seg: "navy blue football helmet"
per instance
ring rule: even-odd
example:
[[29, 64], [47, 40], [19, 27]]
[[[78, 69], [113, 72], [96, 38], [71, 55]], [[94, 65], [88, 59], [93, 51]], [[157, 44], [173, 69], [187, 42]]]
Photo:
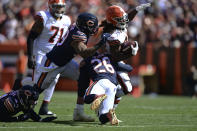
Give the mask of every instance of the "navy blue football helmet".
[[81, 13], [78, 17], [76, 23], [77, 26], [80, 30], [81, 31], [87, 35], [90, 36], [88, 35], [93, 35], [97, 32], [98, 28], [98, 20], [96, 16], [90, 13]]
[[28, 85], [23, 86], [20, 90], [20, 93], [23, 100], [24, 100], [25, 104], [30, 105], [35, 105], [36, 104], [39, 97], [39, 93], [37, 89], [36, 90], [36, 85], [32, 86]]

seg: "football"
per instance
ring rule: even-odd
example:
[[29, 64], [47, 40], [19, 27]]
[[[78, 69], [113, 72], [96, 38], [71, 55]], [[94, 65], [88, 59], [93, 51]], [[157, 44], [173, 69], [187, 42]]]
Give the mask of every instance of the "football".
[[133, 40], [132, 42], [130, 41], [123, 43], [121, 47], [121, 52], [127, 55], [131, 54], [132, 56], [132, 49], [131, 45], [133, 45], [133, 47], [136, 47], [136, 44]]

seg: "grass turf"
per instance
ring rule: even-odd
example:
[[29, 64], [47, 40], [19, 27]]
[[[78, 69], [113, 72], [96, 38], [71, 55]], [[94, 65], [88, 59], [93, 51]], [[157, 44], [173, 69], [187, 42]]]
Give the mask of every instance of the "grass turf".
[[[21, 122], [15, 123], [17, 122], [8, 123], [0, 122], [0, 131], [62, 131], [60, 130], [69, 131], [115, 131], [197, 131], [197, 99], [192, 99], [188, 97], [164, 96], [159, 96], [154, 98], [147, 96], [143, 96], [139, 98], [133, 98], [131, 95], [123, 97], [117, 109], [116, 108], [116, 113], [118, 118], [123, 121], [119, 126], [112, 126], [109, 124], [103, 125], [99, 125], [99, 121], [94, 112], [90, 110], [90, 106], [85, 104], [85, 112], [90, 115], [96, 118], [96, 122], [73, 122], [72, 119], [73, 110], [75, 106], [77, 93], [73, 92], [55, 92], [51, 103], [50, 104], [49, 109], [55, 113], [56, 113], [58, 117], [55, 121], [48, 123], [32, 122], [34, 121], [29, 120], [25, 122]], [[35, 109], [38, 113], [38, 110], [42, 101], [43, 96], [41, 94], [38, 104]]]

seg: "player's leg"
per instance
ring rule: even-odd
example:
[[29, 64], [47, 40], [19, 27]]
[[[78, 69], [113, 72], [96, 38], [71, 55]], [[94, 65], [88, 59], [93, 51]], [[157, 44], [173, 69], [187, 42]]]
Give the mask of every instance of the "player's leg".
[[50, 85], [47, 89], [45, 89], [43, 93], [44, 95], [43, 101], [39, 111], [39, 115], [55, 115], [50, 111], [48, 110], [48, 106], [51, 100], [54, 90], [60, 76], [60, 74], [58, 74], [55, 79]]
[[107, 79], [101, 79], [103, 80], [99, 80], [98, 83], [96, 83], [93, 87], [93, 89], [89, 88], [90, 89], [86, 91], [91, 93], [89, 94], [96, 94], [98, 96], [102, 96], [104, 93], [107, 97], [100, 103], [99, 109], [99, 113], [98, 111], [99, 117], [99, 119], [102, 124], [106, 124], [105, 123], [110, 121], [112, 125], [118, 124], [118, 120], [113, 109], [115, 95], [117, 86], [111, 82]]
[[103, 100], [107, 98], [107, 94], [106, 96], [104, 88], [100, 85], [103, 85], [101, 84], [103, 81], [103, 80], [99, 80], [99, 81], [94, 82], [87, 88], [84, 98], [84, 102], [87, 104], [91, 104], [91, 109], [94, 110], [98, 109], [100, 106], [100, 105], [103, 101]]
[[[52, 112], [48, 110], [48, 106], [52, 97], [54, 90], [60, 76], [58, 75], [55, 80], [55, 81], [52, 82], [49, 88], [45, 89], [43, 93], [44, 93], [44, 98], [41, 106], [39, 112], [40, 115], [53, 115], [53, 113]], [[62, 72], [61, 71], [61, 76], [70, 78], [71, 79], [76, 80], [78, 79], [79, 73], [78, 65], [74, 60], [70, 60], [72, 61], [70, 62], [64, 66], [64, 68]]]
[[89, 78], [86, 70], [82, 67], [81, 66], [80, 71], [78, 82], [78, 87], [77, 100], [76, 107], [74, 109], [73, 116], [73, 120], [76, 121], [84, 121], [91, 122], [95, 121], [93, 117], [92, 119], [92, 117], [85, 114], [84, 109], [84, 100], [83, 98], [85, 94], [85, 92], [88, 87], [90, 83], [90, 78]]
[[57, 79], [57, 77], [60, 73], [61, 72], [63, 71], [64, 67], [59, 67], [52, 62], [49, 61], [51, 60], [48, 60], [46, 56], [45, 56], [42, 61], [40, 66], [38, 70], [38, 75], [37, 73], [34, 77], [34, 81], [37, 85], [39, 92], [41, 93], [46, 89], [49, 87], [50, 87], [51, 83]]
[[118, 71], [117, 77], [119, 84], [117, 87], [116, 97], [115, 98], [114, 108], [116, 108], [121, 99], [121, 97], [130, 93], [131, 93], [132, 89], [132, 85], [130, 79], [130, 77], [129, 77], [127, 72], [124, 72]]

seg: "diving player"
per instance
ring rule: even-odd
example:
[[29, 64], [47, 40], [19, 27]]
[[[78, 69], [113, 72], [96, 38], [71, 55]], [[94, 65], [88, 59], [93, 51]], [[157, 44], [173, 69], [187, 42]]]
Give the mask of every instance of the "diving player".
[[[30, 118], [34, 121], [43, 122], [48, 122], [53, 120], [57, 118], [58, 117], [53, 116], [44, 118], [42, 118], [37, 114], [35, 113], [33, 109], [37, 102], [39, 95], [38, 91], [37, 90], [36, 85], [32, 86], [27, 85], [25, 86], [24, 86], [18, 90], [14, 91], [12, 91], [0, 97], [0, 121], [7, 122], [25, 121], [26, 120]], [[23, 114], [16, 116], [14, 116], [20, 112], [23, 112]]]

